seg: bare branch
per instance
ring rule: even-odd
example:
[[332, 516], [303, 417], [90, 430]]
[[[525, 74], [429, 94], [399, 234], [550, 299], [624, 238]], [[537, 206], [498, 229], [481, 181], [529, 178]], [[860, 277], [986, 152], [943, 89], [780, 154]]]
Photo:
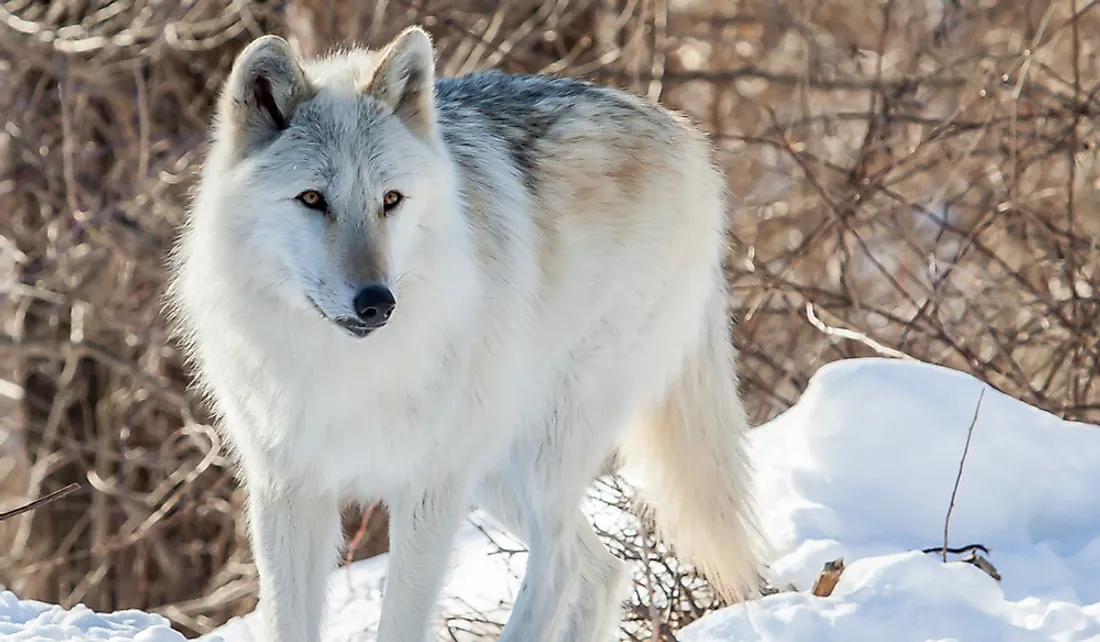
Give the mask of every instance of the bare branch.
[[72, 483], [63, 488], [53, 492], [43, 497], [6, 512], [0, 512], [0, 522], [5, 520], [33, 510], [48, 503], [59, 499], [81, 488], [80, 484]]

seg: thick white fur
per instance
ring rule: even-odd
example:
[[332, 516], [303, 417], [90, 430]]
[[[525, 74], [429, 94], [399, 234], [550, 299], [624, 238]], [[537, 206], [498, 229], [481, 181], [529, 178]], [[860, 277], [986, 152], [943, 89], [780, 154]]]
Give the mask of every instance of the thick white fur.
[[[626, 571], [595, 536], [578, 506], [585, 488], [616, 449], [646, 476], [645, 496], [669, 540], [729, 595], [751, 596], [757, 579], [758, 545], [742, 443], [746, 420], [738, 396], [721, 266], [726, 230], [724, 188], [704, 138], [677, 117], [639, 101], [631, 168], [610, 166], [597, 120], [585, 119], [584, 105], [565, 125], [574, 129], [573, 144], [543, 158], [538, 190], [525, 189], [506, 153], [486, 142], [478, 161], [493, 181], [466, 179], [436, 132], [430, 97], [409, 92], [408, 83], [431, 83], [431, 46], [424, 32], [411, 28], [383, 54], [360, 52], [288, 65], [286, 43], [269, 37], [253, 43], [239, 58], [229, 81], [190, 219], [174, 255], [170, 307], [237, 460], [249, 499], [247, 515], [260, 581], [260, 606], [272, 642], [318, 641], [325, 583], [341, 545], [337, 508], [342, 501], [384, 498], [391, 512], [391, 560], [378, 639], [382, 642], [422, 642], [427, 637], [456, 529], [473, 503], [497, 516], [527, 542], [531, 552], [526, 576], [503, 642], [609, 641], [619, 621]], [[328, 228], [291, 197], [312, 185], [295, 163], [275, 167], [251, 158], [248, 147], [263, 144], [270, 121], [250, 100], [248, 74], [274, 68], [273, 99], [287, 112], [315, 96], [336, 111], [356, 92], [372, 92], [394, 111], [392, 123], [378, 125], [383, 152], [339, 157], [354, 177], [328, 186], [345, 206]], [[376, 276], [392, 289], [399, 303], [388, 325], [366, 338], [354, 338], [318, 313], [310, 299], [330, 318], [348, 313], [364, 251], [382, 266]], [[383, 189], [397, 185], [409, 197], [396, 215], [382, 222], [373, 212]], [[380, 56], [387, 76], [373, 78]], [[651, 141], [642, 126], [661, 128]]]

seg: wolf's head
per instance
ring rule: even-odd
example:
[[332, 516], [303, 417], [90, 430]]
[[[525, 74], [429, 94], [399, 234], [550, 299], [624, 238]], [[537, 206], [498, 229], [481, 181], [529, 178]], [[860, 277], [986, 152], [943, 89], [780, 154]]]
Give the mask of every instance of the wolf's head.
[[428, 34], [413, 26], [380, 51], [352, 51], [317, 60], [298, 61], [285, 39], [266, 35], [251, 42], [238, 56], [225, 85], [216, 120], [213, 155], [219, 176], [206, 178], [208, 185], [216, 185], [216, 227], [230, 242], [244, 274], [234, 275], [278, 296], [282, 303], [307, 314], [318, 314], [358, 337], [384, 326], [401, 301], [399, 283], [428, 219], [453, 205], [453, 172], [437, 130], [434, 100], [434, 52]]

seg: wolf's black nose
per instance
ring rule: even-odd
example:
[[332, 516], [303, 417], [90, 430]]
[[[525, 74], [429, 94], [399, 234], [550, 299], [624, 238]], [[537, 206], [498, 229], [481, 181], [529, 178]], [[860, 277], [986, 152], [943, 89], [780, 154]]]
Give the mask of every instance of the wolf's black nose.
[[388, 288], [378, 285], [372, 285], [364, 288], [357, 293], [353, 301], [354, 310], [360, 321], [372, 328], [380, 327], [386, 323], [390, 317], [396, 304], [395, 298]]

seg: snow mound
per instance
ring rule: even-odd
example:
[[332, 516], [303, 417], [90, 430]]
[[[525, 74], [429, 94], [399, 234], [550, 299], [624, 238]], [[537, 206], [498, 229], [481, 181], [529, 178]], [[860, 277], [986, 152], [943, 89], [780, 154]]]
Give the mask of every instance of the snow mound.
[[[1100, 640], [1100, 431], [1097, 426], [1068, 422], [1004, 395], [967, 374], [932, 365], [880, 359], [852, 359], [821, 367], [796, 405], [752, 434], [751, 448], [764, 527], [778, 551], [770, 567], [777, 586], [794, 585], [799, 591], [781, 593], [709, 614], [680, 632], [682, 642], [932, 641], [999, 642]], [[980, 396], [981, 400], [950, 523], [950, 547], [980, 544], [990, 549], [986, 557], [1004, 579], [999, 583], [976, 566], [919, 552], [943, 544], [945, 518], [967, 436]], [[848, 565], [830, 598], [814, 597], [809, 590], [824, 563], [842, 557]]]
[[18, 600], [11, 591], [1, 591], [0, 596], [0, 638], [6, 642], [88, 641], [184, 642], [186, 637], [171, 628], [169, 621], [161, 616], [134, 610], [119, 611], [111, 614], [97, 614], [80, 604], [68, 611], [59, 606], [32, 600]]
[[[676, 634], [682, 642], [1100, 642], [1100, 428], [1065, 421], [1004, 395], [966, 374], [933, 365], [880, 359], [851, 359], [821, 367], [796, 405], [750, 435], [762, 523], [775, 548], [769, 579], [784, 591], [708, 614]], [[483, 513], [475, 512], [461, 534], [444, 593], [442, 639], [470, 641], [499, 632], [519, 585], [525, 559], [521, 546]], [[162, 617], [131, 611], [101, 616], [81, 607], [69, 611], [0, 592], [0, 638], [17, 642], [55, 640], [135, 640], [179, 642]], [[335, 571], [330, 579], [325, 642], [365, 642], [374, 640], [388, 560], [383, 555]], [[981, 544], [1002, 581], [952, 555], [948, 564], [920, 550], [943, 545], [945, 516], [979, 395], [982, 399], [950, 523], [950, 547]], [[256, 613], [234, 619], [204, 638], [202, 642], [264, 642]], [[840, 558], [847, 565], [830, 597], [816, 597], [809, 591], [824, 563]], [[590, 507], [588, 513], [605, 528], [624, 519], [617, 511]]]

